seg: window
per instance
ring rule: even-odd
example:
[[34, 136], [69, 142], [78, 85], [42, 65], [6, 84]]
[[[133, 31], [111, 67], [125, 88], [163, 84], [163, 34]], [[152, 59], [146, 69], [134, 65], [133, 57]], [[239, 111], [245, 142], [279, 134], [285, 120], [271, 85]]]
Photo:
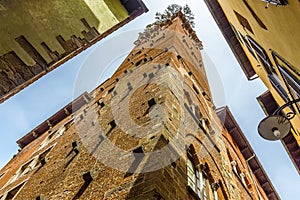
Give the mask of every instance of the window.
[[247, 0], [243, 0], [244, 3], [254, 18], [260, 26], [262, 28], [266, 30], [268, 30], [264, 23], [262, 21], [251, 7], [248, 3]]
[[20, 177], [27, 174], [31, 171], [32, 167], [31, 164], [33, 160], [32, 160], [28, 162], [22, 166], [21, 167], [13, 177], [11, 181], [8, 182], [12, 182], [16, 180]]
[[300, 82], [298, 78], [296, 77], [300, 77], [300, 73], [287, 61], [277, 53], [274, 51], [272, 51], [272, 55], [275, 62], [280, 72], [286, 83], [292, 91], [291, 93], [293, 94], [295, 98], [300, 97]]
[[24, 181], [23, 183], [19, 185], [15, 188], [8, 192], [4, 200], [10, 200], [14, 199], [14, 198], [17, 194], [21, 188], [24, 184]]
[[[287, 0], [261, 0], [264, 2], [270, 3], [276, 5], [276, 6], [281, 5], [287, 5], [287, 3], [288, 5]], [[267, 9], [267, 6], [266, 7]]]
[[210, 123], [208, 119], [204, 117], [201, 117], [200, 121], [201, 123], [201, 125], [205, 131], [209, 131], [211, 128]]
[[0, 174], [0, 179], [4, 176], [5, 172], [4, 172]]
[[47, 160], [46, 159], [47, 156], [52, 149], [54, 147], [51, 147], [49, 148], [45, 151], [39, 155], [36, 161], [35, 167], [39, 166], [37, 165], [43, 166], [45, 165]]
[[241, 34], [240, 35], [241, 37], [244, 45], [246, 46], [248, 50], [254, 58], [258, 61], [258, 59], [255, 54], [249, 42], [246, 37]]
[[[287, 88], [287, 92], [291, 95], [292, 99], [292, 100], [300, 98], [300, 82], [298, 77], [300, 77], [300, 75], [299, 73], [291, 64], [278, 54], [276, 52], [272, 51], [272, 55], [278, 69], [280, 73]], [[299, 113], [300, 111], [299, 106], [300, 108], [300, 103], [297, 103], [296, 106]]]
[[234, 12], [238, 20], [242, 26], [248, 30], [249, 30], [253, 35], [254, 33], [247, 19], [237, 12], [235, 10]]
[[295, 98], [299, 98], [300, 96], [300, 86], [299, 82], [300, 83], [291, 73], [292, 72], [290, 72], [286, 69], [281, 66], [278, 67], [284, 79], [287, 83], [287, 84], [290, 88], [292, 92], [292, 95], [293, 93]]
[[66, 129], [65, 125], [64, 127], [63, 127], [58, 130], [51, 133], [50, 132], [48, 136], [40, 145], [39, 150], [43, 148], [49, 144], [64, 133]]
[[288, 102], [289, 97], [288, 96], [281, 82], [276, 74], [269, 74], [268, 76], [270, 81], [272, 85], [276, 90], [285, 102]]
[[206, 186], [206, 180], [202, 172], [200, 172], [191, 159], [192, 158], [188, 158], [187, 163], [187, 168], [188, 186], [191, 190], [192, 188], [193, 193], [192, 193], [193, 195], [198, 197], [202, 200], [206, 200], [207, 199]]
[[240, 42], [241, 44], [242, 42], [242, 40], [241, 35], [231, 23], [230, 24], [230, 25], [237, 38]]
[[[287, 93], [284, 88], [282, 84], [282, 83], [278, 77], [276, 72], [270, 61], [270, 60], [267, 54], [263, 48], [253, 39], [249, 36], [246, 36], [247, 39], [249, 43], [247, 44], [246, 45], [249, 51], [253, 54], [253, 50], [254, 50], [260, 61], [268, 74], [268, 79], [269, 77], [270, 82], [277, 91], [282, 98], [283, 99], [287, 102], [288, 101], [288, 97]], [[250, 46], [247, 45], [249, 44]]]
[[246, 38], [249, 42], [248, 44], [251, 46], [246, 45], [249, 51], [253, 53], [252, 51], [254, 50], [260, 61], [264, 67], [268, 74], [276, 73], [275, 72], [275, 71], [265, 50], [252, 38], [250, 36], [246, 36]]

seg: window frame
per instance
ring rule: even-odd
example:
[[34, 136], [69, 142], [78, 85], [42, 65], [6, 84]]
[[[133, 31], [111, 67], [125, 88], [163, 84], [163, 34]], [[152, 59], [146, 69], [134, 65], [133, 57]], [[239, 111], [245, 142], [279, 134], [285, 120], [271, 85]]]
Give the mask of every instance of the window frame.
[[257, 58], [256, 59], [256, 61], [258, 57], [258, 60], [263, 66], [267, 73], [270, 74], [275, 73], [276, 75], [276, 72], [273, 67], [269, 57], [264, 48], [255, 41], [251, 36], [247, 35], [245, 37], [248, 45], [245, 45], [249, 48], [248, 49], [252, 55], [255, 54], [257, 55], [253, 57]]
[[24, 181], [13, 188], [7, 192], [7, 193], [2, 196], [1, 197], [0, 199], [7, 200], [8, 200], [9, 195], [11, 195], [10, 193], [15, 191], [13, 190], [17, 190], [15, 194], [14, 193], [12, 198], [9, 198], [13, 200], [19, 193], [25, 185], [27, 183], [26, 181], [28, 180]]
[[206, 200], [208, 199], [207, 192], [207, 180], [205, 176], [201, 170], [200, 169], [198, 164], [198, 166], [196, 165], [195, 164], [194, 160], [190, 154], [191, 153], [188, 153], [187, 160], [187, 187], [189, 192], [198, 200]]
[[277, 6], [279, 5], [283, 6], [288, 4], [286, 0], [260, 0], [264, 2], [273, 4]]
[[[300, 73], [296, 70], [294, 66], [293, 66], [286, 60], [276, 52], [273, 49], [272, 51], [272, 56], [278, 70], [280, 74], [287, 89], [288, 94], [289, 93], [293, 100], [300, 98], [300, 81], [296, 76], [297, 74], [300, 78]], [[295, 104], [298, 111], [299, 114], [300, 112], [300, 104], [298, 103], [296, 104]], [[281, 62], [282, 64], [279, 63]]]
[[254, 32], [247, 18], [246, 18], [238, 12], [234, 10], [233, 10], [236, 17], [240, 24], [243, 28], [248, 30], [249, 31], [254, 35]]

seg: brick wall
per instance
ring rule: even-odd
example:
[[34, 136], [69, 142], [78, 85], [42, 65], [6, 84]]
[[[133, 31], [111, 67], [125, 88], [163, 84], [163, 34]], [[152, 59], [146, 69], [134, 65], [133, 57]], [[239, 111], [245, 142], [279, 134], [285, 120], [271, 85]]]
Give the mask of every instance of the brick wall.
[[[234, 148], [234, 142], [223, 126], [215, 112], [199, 49], [195, 46], [196, 36], [189, 35], [191, 31], [184, 26], [184, 17], [179, 14], [171, 19], [171, 23], [161, 27], [159, 34], [150, 41], [135, 47], [112, 77], [89, 94], [94, 97], [77, 111], [25, 146], [0, 172], [6, 172], [0, 180], [1, 188], [0, 193], [5, 195], [23, 181], [27, 181], [16, 195], [15, 199], [33, 199], [45, 197], [47, 199], [141, 199], [166, 199], [175, 200], [200, 199], [194, 190], [188, 186], [187, 165], [187, 159], [192, 159], [197, 169], [204, 175], [207, 199], [214, 199], [214, 189], [219, 199], [258, 199], [256, 191], [241, 184], [240, 177], [235, 175], [231, 165], [231, 159], [235, 159], [240, 164], [243, 171], [248, 170], [243, 157], [238, 148]], [[21, 166], [53, 145], [46, 157], [43, 165], [41, 161], [30, 169], [29, 172], [9, 184], [5, 184]], [[61, 130], [55, 139], [39, 149], [41, 145], [56, 129]], [[233, 158], [228, 156], [228, 152], [237, 152]], [[64, 125], [72, 120], [72, 124]]]

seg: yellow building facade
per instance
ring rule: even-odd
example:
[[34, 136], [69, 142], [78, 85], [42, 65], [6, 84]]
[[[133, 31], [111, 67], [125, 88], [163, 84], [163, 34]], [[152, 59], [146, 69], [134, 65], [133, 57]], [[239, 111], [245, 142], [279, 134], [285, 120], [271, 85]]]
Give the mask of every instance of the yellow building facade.
[[0, 35], [0, 103], [4, 101], [30, 84], [84, 50], [140, 15], [148, 11], [142, 0], [73, 0], [69, 1], [65, 0], [33, 1], [27, 0], [22, 1], [0, 1], [0, 20], [1, 24]]
[[[300, 59], [299, 55], [300, 49], [300, 5], [298, 0], [270, 0], [266, 1], [256, 0], [243, 0], [239, 1], [219, 0], [205, 0], [205, 1], [229, 45], [242, 68], [248, 80], [252, 80], [256, 78], [260, 78], [269, 90], [257, 98], [266, 115], [274, 115], [276, 110], [289, 102], [298, 101], [300, 94]], [[292, 126], [290, 133], [281, 140], [299, 173], [300, 167], [300, 125], [299, 102], [286, 107], [280, 114], [286, 116], [290, 119]]]

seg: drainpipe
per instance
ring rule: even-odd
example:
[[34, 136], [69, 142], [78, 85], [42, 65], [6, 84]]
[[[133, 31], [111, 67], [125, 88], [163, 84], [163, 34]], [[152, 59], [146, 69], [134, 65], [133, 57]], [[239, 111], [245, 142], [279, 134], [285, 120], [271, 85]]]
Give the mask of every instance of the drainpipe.
[[254, 185], [259, 197], [259, 200], [261, 200], [261, 195], [256, 183], [255, 179], [254, 181], [253, 173], [250, 167], [249, 162], [249, 161], [255, 157], [256, 156], [254, 152], [253, 155], [247, 159], [246, 158], [246, 162], [249, 172], [250, 170], [250, 175], [251, 179], [254, 184]]

